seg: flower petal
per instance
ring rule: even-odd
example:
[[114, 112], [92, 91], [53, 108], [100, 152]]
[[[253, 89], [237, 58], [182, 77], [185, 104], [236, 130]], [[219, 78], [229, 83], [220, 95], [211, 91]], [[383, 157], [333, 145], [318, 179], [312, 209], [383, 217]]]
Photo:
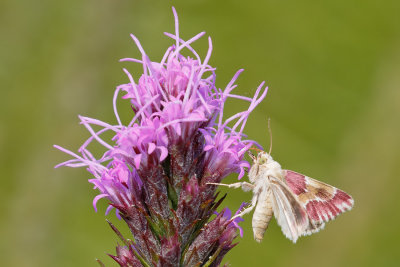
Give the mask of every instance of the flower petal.
[[95, 210], [96, 213], [97, 211], [97, 203], [99, 199], [100, 201], [100, 199], [108, 196], [108, 194], [100, 194], [96, 196], [93, 200], [93, 206]]
[[156, 145], [153, 143], [149, 143], [148, 146], [148, 154], [152, 154], [155, 149], [156, 149]]
[[168, 149], [162, 146], [158, 146], [160, 147], [156, 147], [160, 150], [161, 154], [160, 157], [160, 161], [163, 161], [168, 155]]
[[135, 168], [138, 169], [140, 168], [141, 158], [142, 158], [142, 154], [137, 154], [133, 157], [134, 159]]

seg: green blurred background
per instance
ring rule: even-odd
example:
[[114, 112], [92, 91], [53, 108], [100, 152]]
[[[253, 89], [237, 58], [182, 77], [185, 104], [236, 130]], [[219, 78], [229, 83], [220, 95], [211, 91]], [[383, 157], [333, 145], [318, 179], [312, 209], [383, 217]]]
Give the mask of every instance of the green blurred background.
[[[176, 7], [180, 18], [181, 36], [187, 39], [204, 30], [212, 36], [214, 48], [211, 64], [217, 67], [217, 86], [224, 87], [238, 68], [246, 70], [238, 81], [237, 94], [251, 95], [262, 80], [266, 80], [270, 88], [267, 98], [253, 113], [247, 125], [246, 134], [268, 148], [267, 116], [271, 118], [273, 134], [273, 156], [283, 167], [298, 171], [336, 186], [352, 194], [355, 199], [355, 208], [329, 223], [322, 232], [299, 240], [295, 245], [285, 238], [273, 220], [262, 244], [253, 241], [250, 215], [243, 225], [245, 236], [225, 259], [234, 266], [400, 266], [399, 243], [400, 143], [399, 139], [400, 85], [400, 1], [306, 1], [284, 0], [249, 1], [227, 0], [171, 1], [81, 0], [57, 1], [2, 0], [0, 4], [0, 79], [1, 83], [0, 134], [1, 189], [0, 194], [0, 266], [98, 266], [94, 259], [98, 257], [108, 265], [116, 266], [104, 253], [113, 253], [117, 239], [105, 221], [104, 214], [106, 202], [102, 200], [98, 214], [91, 207], [95, 193], [87, 181], [90, 177], [84, 169], [53, 169], [54, 165], [69, 158], [51, 147], [55, 143], [75, 151], [89, 135], [78, 123], [78, 113], [113, 123], [112, 96], [116, 85], [128, 82], [121, 68], [126, 67], [138, 77], [142, 68], [132, 63], [119, 63], [118, 58], [137, 57], [139, 53], [130, 38], [129, 33], [137, 35], [152, 60], [159, 60], [172, 41], [161, 33], [173, 31], [172, 4]], [[234, 210], [252, 195], [239, 191], [230, 191], [225, 204]], [[227, 106], [227, 115], [247, 108], [243, 103], [232, 101]], [[119, 101], [119, 109], [126, 122], [130, 116], [128, 103]], [[195, 45], [202, 57], [206, 55], [207, 42], [205, 37]], [[232, 176], [225, 182], [234, 182], [236, 178]], [[113, 215], [108, 217], [118, 224]]]

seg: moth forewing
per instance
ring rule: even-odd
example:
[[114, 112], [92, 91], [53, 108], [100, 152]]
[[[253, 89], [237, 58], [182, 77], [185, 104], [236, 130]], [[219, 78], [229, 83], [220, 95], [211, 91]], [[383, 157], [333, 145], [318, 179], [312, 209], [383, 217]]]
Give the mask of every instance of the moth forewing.
[[352, 197], [343, 191], [335, 187], [290, 170], [285, 170], [285, 182], [293, 193], [294, 193], [307, 212], [307, 213], [312, 224], [309, 228], [310, 233], [316, 232], [324, 227], [324, 223], [334, 219], [337, 216], [342, 213], [351, 209], [355, 203]]

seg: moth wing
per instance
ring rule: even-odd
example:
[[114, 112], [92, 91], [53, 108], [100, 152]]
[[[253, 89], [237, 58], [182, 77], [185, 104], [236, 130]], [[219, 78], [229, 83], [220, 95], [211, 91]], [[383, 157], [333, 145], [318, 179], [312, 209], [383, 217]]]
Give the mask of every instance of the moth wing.
[[304, 234], [309, 225], [309, 221], [308, 216], [306, 211], [302, 205], [284, 182], [278, 179], [273, 177], [269, 177], [270, 181], [270, 187], [272, 194], [272, 204], [273, 210], [275, 217], [283, 232], [286, 237], [291, 240], [295, 243], [300, 236]]
[[343, 191], [337, 188], [322, 182], [293, 171], [288, 170], [284, 170], [285, 174], [285, 181], [289, 189], [296, 195], [298, 200], [302, 205], [306, 211], [310, 221], [310, 225], [304, 234], [310, 234], [318, 231], [324, 227], [324, 223], [334, 219], [338, 215], [351, 209], [354, 205], [354, 201], [352, 197]]

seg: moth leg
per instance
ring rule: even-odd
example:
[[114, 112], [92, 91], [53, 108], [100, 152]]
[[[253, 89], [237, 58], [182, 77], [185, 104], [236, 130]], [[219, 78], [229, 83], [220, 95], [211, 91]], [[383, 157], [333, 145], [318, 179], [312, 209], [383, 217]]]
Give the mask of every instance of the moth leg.
[[256, 205], [257, 203], [258, 195], [254, 195], [253, 197], [251, 206], [245, 209], [238, 214], [232, 217], [231, 220], [234, 220], [236, 218], [241, 217], [246, 214], [252, 211]]
[[255, 156], [249, 151], [247, 151], [249, 156], [252, 158], [253, 162], [256, 162], [256, 156]]
[[237, 183], [230, 184], [214, 183], [208, 183], [206, 184], [217, 185], [226, 186], [230, 188], [234, 188], [236, 189], [242, 187], [242, 190], [246, 192], [252, 190], [255, 186], [253, 184], [246, 182], [239, 182]]

